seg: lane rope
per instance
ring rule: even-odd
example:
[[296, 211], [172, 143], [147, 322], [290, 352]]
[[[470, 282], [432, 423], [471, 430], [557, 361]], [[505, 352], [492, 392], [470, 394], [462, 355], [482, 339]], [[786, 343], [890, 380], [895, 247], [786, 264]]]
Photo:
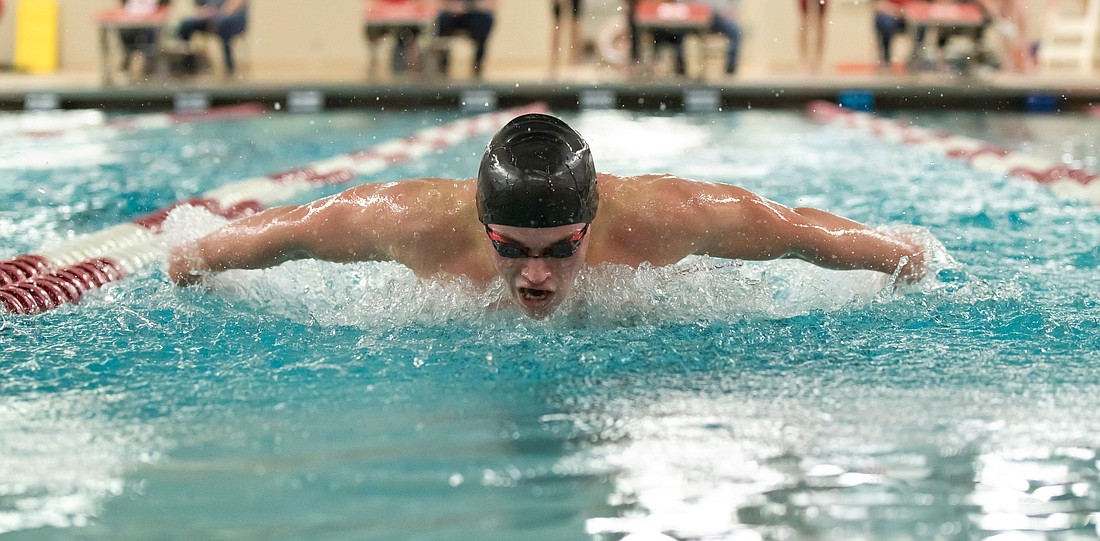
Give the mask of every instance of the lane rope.
[[250, 215], [322, 185], [346, 183], [356, 177], [375, 174], [388, 168], [454, 145], [477, 135], [495, 132], [506, 122], [521, 114], [547, 111], [546, 103], [535, 104], [488, 113], [421, 130], [405, 138], [390, 140], [364, 150], [323, 159], [301, 167], [243, 180], [210, 190], [198, 197], [177, 202], [133, 221], [81, 236], [34, 254], [25, 254], [0, 262], [0, 305], [12, 313], [24, 315], [41, 313], [69, 303], [77, 303], [85, 292], [118, 280], [162, 259], [166, 248], [160, 235], [164, 222], [173, 209], [186, 205], [202, 207], [217, 215], [232, 219]]
[[827, 101], [813, 101], [806, 109], [807, 114], [820, 123], [841, 125], [891, 142], [919, 147], [967, 163], [976, 169], [997, 174], [1016, 177], [1047, 185], [1057, 197], [1064, 199], [1089, 201], [1100, 206], [1100, 175], [1079, 169], [1072, 168], [1060, 162], [1035, 156], [1027, 153], [1012, 151], [983, 140], [927, 129], [863, 112], [853, 111]]
[[218, 107], [193, 112], [171, 113], [151, 113], [109, 118], [99, 110], [59, 111], [36, 113], [25, 113], [0, 118], [0, 134], [7, 144], [23, 139], [30, 140], [48, 139], [78, 133], [121, 132], [145, 129], [168, 128], [176, 125], [203, 122], [246, 119], [264, 114], [266, 109], [260, 104], [248, 103], [237, 105]]

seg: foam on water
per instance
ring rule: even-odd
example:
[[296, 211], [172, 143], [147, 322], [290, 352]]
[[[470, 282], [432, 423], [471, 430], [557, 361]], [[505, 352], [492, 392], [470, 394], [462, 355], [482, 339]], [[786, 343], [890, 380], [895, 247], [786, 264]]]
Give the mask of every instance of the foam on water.
[[[896, 284], [895, 277], [871, 271], [831, 271], [798, 261], [745, 262], [695, 256], [668, 267], [603, 265], [585, 269], [578, 278], [573, 292], [546, 325], [644, 325], [767, 318], [782, 319], [818, 310], [829, 311], [879, 300], [886, 301], [901, 294], [932, 291], [941, 286], [936, 279], [937, 273], [956, 267], [943, 245], [922, 227], [891, 227], [882, 231], [904, 234], [925, 246], [929, 265], [928, 278], [915, 285]], [[288, 262], [273, 269], [227, 272], [205, 278], [205, 285], [225, 299], [246, 301], [258, 309], [302, 322], [363, 327], [397, 327], [417, 323], [498, 321], [504, 324], [521, 314], [508, 298], [500, 280], [482, 288], [459, 276], [446, 281], [418, 280], [406, 267], [393, 263], [335, 264], [305, 260]], [[202, 209], [185, 206], [172, 212], [165, 224], [163, 239], [168, 247], [204, 236], [227, 222]]]

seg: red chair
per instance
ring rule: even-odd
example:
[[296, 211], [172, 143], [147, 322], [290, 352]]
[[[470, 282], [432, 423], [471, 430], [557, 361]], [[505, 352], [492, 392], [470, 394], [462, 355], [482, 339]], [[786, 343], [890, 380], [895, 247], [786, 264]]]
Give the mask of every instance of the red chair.
[[[110, 33], [128, 29], [154, 30], [162, 35], [169, 22], [170, 7], [164, 6], [151, 13], [145, 14], [134, 13], [124, 8], [105, 10], [98, 13], [96, 18], [100, 31], [100, 53], [102, 68], [103, 83], [106, 87], [111, 85], [110, 40]], [[159, 65], [159, 58], [152, 58], [148, 60]], [[159, 52], [157, 48], [153, 48], [154, 55]]]
[[639, 28], [654, 29], [701, 31], [705, 32], [709, 28], [712, 14], [711, 9], [708, 5], [699, 3], [675, 3], [652, 0], [639, 2], [634, 15], [635, 23]]
[[[375, 68], [376, 44], [383, 35], [392, 33], [401, 40], [402, 33], [411, 33], [414, 39], [419, 36], [429, 36], [439, 11], [438, 6], [433, 2], [422, 0], [366, 0], [363, 17], [364, 33], [369, 46], [367, 71], [369, 75], [373, 74]], [[419, 48], [413, 41], [408, 52], [411, 56], [419, 57]]]

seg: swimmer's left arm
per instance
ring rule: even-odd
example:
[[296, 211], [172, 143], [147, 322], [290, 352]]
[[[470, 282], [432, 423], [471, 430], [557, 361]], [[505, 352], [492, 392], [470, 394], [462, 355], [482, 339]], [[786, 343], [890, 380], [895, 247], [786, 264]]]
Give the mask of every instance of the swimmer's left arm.
[[709, 185], [692, 206], [696, 211], [686, 222], [700, 237], [693, 253], [733, 259], [762, 260], [792, 257], [802, 259], [822, 267], [839, 270], [867, 269], [890, 274], [898, 273], [900, 279], [912, 283], [920, 280], [926, 271], [923, 248], [907, 239], [875, 230], [858, 223], [821, 210], [809, 208], [789, 208], [736, 187]]

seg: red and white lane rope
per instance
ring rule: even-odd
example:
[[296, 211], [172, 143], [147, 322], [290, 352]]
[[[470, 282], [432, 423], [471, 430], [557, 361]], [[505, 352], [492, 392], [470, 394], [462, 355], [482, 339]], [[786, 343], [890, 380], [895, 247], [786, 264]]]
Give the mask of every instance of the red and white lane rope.
[[0, 262], [0, 306], [15, 314], [35, 314], [78, 301], [83, 293], [133, 273], [162, 258], [166, 247], [159, 236], [165, 219], [174, 208], [185, 205], [204, 207], [215, 214], [232, 219], [253, 214], [323, 184], [345, 183], [355, 177], [375, 174], [389, 167], [415, 159], [478, 135], [494, 132], [509, 120], [521, 114], [546, 111], [546, 104], [537, 104], [489, 113], [422, 130], [406, 138], [390, 140], [362, 151], [337, 156], [311, 163], [302, 167], [236, 182], [209, 191], [196, 198], [178, 202], [131, 222], [79, 237], [35, 254], [26, 254]]
[[261, 104], [241, 104], [232, 106], [218, 107], [195, 112], [138, 114], [110, 119], [101, 111], [94, 110], [34, 112], [4, 116], [0, 116], [0, 136], [7, 143], [20, 138], [27, 139], [42, 139], [65, 136], [71, 134], [102, 130], [110, 132], [119, 131], [132, 131], [144, 129], [167, 128], [176, 125], [210, 121], [242, 119], [261, 115], [266, 111]]
[[68, 111], [43, 111], [25, 112], [0, 115], [0, 137], [6, 139], [12, 137], [62, 133], [69, 131], [103, 127], [107, 122], [107, 116], [100, 110], [70, 110]]
[[976, 169], [1004, 175], [1014, 176], [1048, 185], [1057, 196], [1066, 199], [1090, 201], [1100, 205], [1100, 175], [1069, 167], [1062, 163], [1028, 154], [1008, 150], [983, 140], [931, 130], [880, 117], [874, 114], [852, 111], [826, 101], [816, 101], [807, 106], [807, 113], [816, 120], [823, 123], [836, 123], [889, 141], [917, 146], [968, 163]]

